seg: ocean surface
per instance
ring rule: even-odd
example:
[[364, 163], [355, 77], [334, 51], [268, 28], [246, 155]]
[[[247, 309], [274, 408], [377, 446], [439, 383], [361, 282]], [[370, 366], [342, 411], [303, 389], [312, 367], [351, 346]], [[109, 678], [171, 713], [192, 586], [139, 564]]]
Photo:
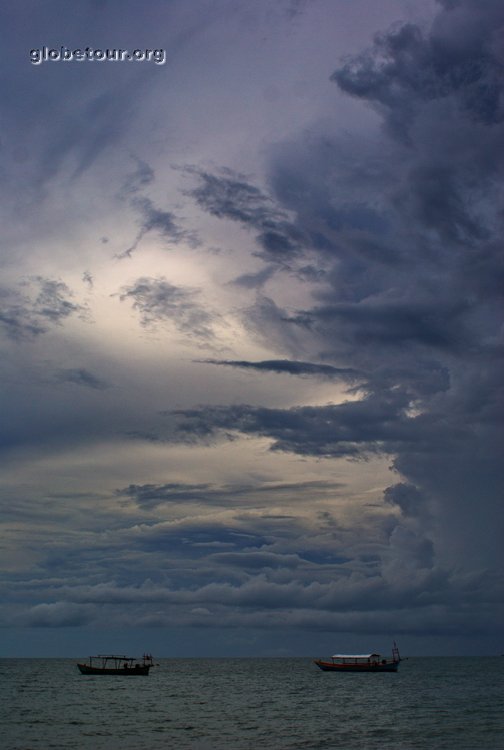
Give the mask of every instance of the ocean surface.
[[4, 750], [73, 749], [139, 750], [180, 749], [203, 750], [239, 749], [303, 750], [312, 749], [377, 750], [504, 750], [504, 658], [410, 658], [401, 663], [398, 674], [342, 674], [321, 672], [309, 658], [219, 659], [160, 659], [148, 677], [81, 676], [73, 659], [0, 659], [0, 747]]

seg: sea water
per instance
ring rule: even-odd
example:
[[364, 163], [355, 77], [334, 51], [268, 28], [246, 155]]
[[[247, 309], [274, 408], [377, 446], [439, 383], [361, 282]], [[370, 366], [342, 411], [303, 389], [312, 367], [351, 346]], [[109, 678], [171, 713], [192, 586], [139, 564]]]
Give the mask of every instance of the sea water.
[[342, 674], [319, 671], [310, 658], [218, 659], [160, 659], [148, 676], [84, 676], [79, 673], [74, 659], [0, 659], [0, 745], [3, 750], [146, 750], [175, 749], [206, 750], [247, 749], [296, 750], [340, 748], [344, 750], [504, 750], [504, 657], [491, 658], [411, 658], [402, 662], [398, 673]]

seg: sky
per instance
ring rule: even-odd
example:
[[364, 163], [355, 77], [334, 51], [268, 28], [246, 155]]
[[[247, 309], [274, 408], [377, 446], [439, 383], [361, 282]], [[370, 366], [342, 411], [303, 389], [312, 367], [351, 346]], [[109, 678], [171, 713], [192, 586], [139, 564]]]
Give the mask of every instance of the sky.
[[504, 6], [500, 0], [110, 0], [1, 2], [0, 252], [0, 508], [0, 656], [82, 656], [109, 651], [175, 656], [316, 656], [347, 652], [389, 651], [394, 638], [405, 655], [490, 655], [503, 652], [503, 474], [502, 435], [504, 152]]

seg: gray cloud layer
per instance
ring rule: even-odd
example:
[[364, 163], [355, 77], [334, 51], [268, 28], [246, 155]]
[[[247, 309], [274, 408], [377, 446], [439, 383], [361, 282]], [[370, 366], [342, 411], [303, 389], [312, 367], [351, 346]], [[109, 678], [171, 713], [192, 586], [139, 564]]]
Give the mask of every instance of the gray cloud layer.
[[[325, 100], [303, 131], [313, 79], [287, 78], [275, 64], [283, 99], [268, 113], [275, 119], [245, 159], [246, 121], [272, 77], [269, 60], [262, 66], [256, 40], [277, 60], [263, 31], [303, 22], [295, 4], [236, 4], [200, 2], [197, 14], [186, 3], [155, 3], [142, 31], [152, 47], [167, 33], [171, 44], [165, 77], [141, 67], [25, 67], [5, 85], [3, 213], [13, 209], [0, 304], [4, 413], [0, 443], [10, 461], [0, 495], [7, 553], [0, 622], [10, 627], [186, 628], [287, 631], [326, 633], [466, 638], [492, 651], [502, 633], [503, 352], [502, 348], [504, 108], [503, 6], [499, 0], [441, 0], [431, 27], [399, 23], [375, 36], [370, 47], [327, 69]], [[65, 20], [69, 43], [100, 19], [99, 43], [110, 44], [122, 4], [83, 3]], [[240, 60], [233, 93], [241, 102], [230, 107], [223, 83], [208, 91], [192, 58], [200, 47], [222, 74]], [[96, 307], [132, 315], [141, 325], [103, 326], [101, 337], [79, 329], [93, 298]], [[239, 334], [228, 349], [220, 345], [216, 331], [222, 321]], [[33, 8], [36, 26], [49, 37], [51, 12]], [[162, 345], [138, 345], [136, 329], [154, 330]], [[28, 269], [52, 259], [46, 269], [16, 277], [18, 255]], [[194, 284], [184, 283], [192, 263], [205, 267]], [[191, 182], [174, 201], [175, 174]], [[178, 361], [178, 340], [191, 348], [187, 363]], [[124, 45], [141, 43], [125, 21]], [[355, 127], [334, 127], [334, 119], [346, 114]], [[142, 265], [147, 234], [154, 260]], [[200, 117], [195, 124], [191, 107], [200, 96]], [[389, 464], [388, 487], [376, 467]], [[207, 359], [195, 359], [202, 345], [211, 350]], [[53, 21], [63, 5], [49, 2]], [[211, 167], [229, 154], [229, 166]], [[195, 166], [170, 169], [171, 161]], [[246, 171], [257, 162], [258, 178]], [[322, 9], [334, 21], [331, 3]], [[312, 473], [303, 482], [299, 466]]]

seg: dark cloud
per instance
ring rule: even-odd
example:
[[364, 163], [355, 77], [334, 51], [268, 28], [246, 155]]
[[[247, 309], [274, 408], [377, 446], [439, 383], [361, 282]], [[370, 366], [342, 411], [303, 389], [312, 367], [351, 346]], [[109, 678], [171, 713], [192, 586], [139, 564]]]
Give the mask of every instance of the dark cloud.
[[399, 483], [386, 489], [384, 493], [385, 501], [400, 508], [402, 512], [405, 516], [414, 516], [423, 510], [425, 504], [425, 500], [418, 488], [413, 485], [403, 483]]
[[45, 279], [39, 276], [34, 280], [38, 287], [38, 293], [34, 305], [34, 311], [35, 315], [52, 323], [60, 323], [70, 315], [83, 310], [82, 306], [71, 301], [72, 292], [64, 282], [53, 279]]
[[60, 369], [56, 374], [58, 381], [65, 383], [70, 383], [82, 386], [96, 390], [104, 390], [110, 387], [105, 381], [99, 378], [85, 368], [68, 368], [66, 369]]
[[265, 267], [256, 273], [243, 274], [235, 278], [232, 283], [242, 287], [251, 289], [260, 288], [273, 276], [277, 269], [273, 264]]
[[160, 236], [171, 242], [176, 244], [184, 239], [193, 244], [195, 243], [194, 235], [183, 231], [179, 226], [175, 216], [172, 212], [160, 209], [155, 206], [149, 198], [144, 197], [134, 196], [131, 202], [132, 206], [138, 211], [141, 217], [141, 227], [131, 246], [118, 255], [118, 258], [130, 257], [146, 234], [152, 231], [158, 232]]
[[208, 340], [214, 338], [211, 326], [213, 318], [198, 302], [198, 291], [171, 285], [165, 278], [139, 278], [139, 279], [128, 287], [124, 287], [120, 295], [120, 301], [131, 300], [133, 306], [140, 314], [142, 326], [148, 327], [170, 320], [180, 332], [191, 334], [198, 338]]
[[[215, 541], [208, 541], [204, 532], [186, 527], [186, 538], [195, 568], [182, 586], [175, 586], [166, 578], [147, 578], [136, 584], [105, 580], [98, 583], [75, 582], [73, 586], [63, 585], [53, 580], [40, 587], [39, 595], [45, 596], [46, 602], [33, 608], [29, 620], [47, 626], [74, 625], [91, 620], [125, 623], [132, 617], [147, 621], [155, 605], [158, 625], [197, 624], [201, 616], [212, 614], [217, 618], [219, 627], [285, 627], [285, 618], [289, 617], [300, 629], [368, 632], [375, 633], [397, 628], [397, 617], [401, 618], [401, 633], [456, 633], [464, 623], [470, 632], [492, 631], [489, 625], [481, 625], [476, 616], [469, 617], [458, 611], [450, 597], [450, 587], [456, 586], [473, 608], [483, 603], [493, 582], [481, 575], [461, 584], [447, 578], [445, 573], [430, 569], [430, 547], [406, 534], [393, 532], [394, 544], [418, 564], [416, 577], [412, 578], [410, 569], [405, 570], [406, 578], [390, 568], [385, 575], [365, 576], [348, 566], [351, 561], [343, 559], [328, 570], [327, 565], [314, 564], [304, 558], [304, 554], [278, 552], [263, 539], [261, 548], [254, 548], [259, 539], [254, 535], [240, 533], [238, 528], [227, 530], [226, 543], [235, 549], [219, 550]], [[210, 566], [211, 573], [208, 582], [201, 582], [201, 572]], [[172, 534], [164, 541], [177, 546], [177, 538]], [[216, 529], [208, 525], [207, 530], [215, 540]], [[182, 568], [170, 568], [172, 573], [182, 574]]]
[[[131, 619], [152, 626], [197, 626], [210, 614], [220, 628], [285, 628], [286, 617], [302, 631], [318, 631], [371, 633], [390, 632], [455, 634], [462, 628], [471, 633], [492, 632], [492, 625], [477, 615], [498, 592], [498, 582], [487, 574], [457, 577], [435, 566], [432, 542], [400, 523], [398, 517], [374, 518], [365, 536], [325, 513], [325, 521], [308, 527], [299, 516], [235, 510], [231, 512], [175, 520], [132, 523], [130, 514], [104, 531], [103, 518], [96, 518], [93, 529], [76, 540], [75, 535], [45, 545], [46, 558], [38, 564], [37, 577], [12, 586], [4, 595], [10, 610], [1, 613], [3, 622], [48, 627], [85, 624], [126, 626]], [[140, 499], [145, 494], [146, 508], [153, 509], [150, 501], [165, 498], [204, 493], [213, 488], [204, 485], [172, 483], [164, 485], [133, 485], [120, 491], [120, 495]], [[330, 488], [315, 483], [298, 488], [306, 504]], [[21, 604], [27, 597], [41, 602], [25, 612]], [[460, 611], [459, 600], [465, 602], [465, 613]], [[282, 492], [289, 488], [278, 485], [275, 489]]]
[[274, 483], [238, 484], [219, 486], [208, 483], [193, 484], [183, 483], [170, 483], [159, 485], [154, 484], [138, 485], [132, 484], [127, 487], [116, 491], [116, 495], [132, 498], [140, 507], [152, 508], [165, 503], [189, 503], [208, 504], [234, 507], [254, 504], [263, 499], [269, 504], [285, 499], [292, 501], [303, 498], [309, 493], [312, 498], [316, 498], [334, 494], [340, 491], [343, 486], [339, 482], [318, 481], [295, 483]]
[[85, 314], [85, 307], [73, 301], [73, 293], [64, 282], [50, 278], [36, 277], [30, 281], [22, 282], [16, 286], [0, 290], [0, 321], [10, 339], [17, 340], [30, 339], [46, 332], [51, 325], [60, 325], [65, 319], [74, 314]]
[[501, 556], [497, 531], [504, 477], [495, 446], [502, 443], [503, 388], [499, 374], [502, 364], [502, 301], [503, 263], [498, 241], [502, 233], [503, 117], [504, 85], [500, 39], [504, 25], [503, 4], [466, 1], [444, 4], [429, 32], [409, 23], [376, 35], [373, 48], [344, 61], [331, 78], [341, 90], [376, 108], [386, 127], [380, 140], [336, 136], [322, 128], [271, 150], [269, 179], [274, 206], [273, 217], [264, 193], [246, 183], [234, 195], [229, 181], [207, 176], [194, 196], [205, 210], [260, 230], [263, 222], [289, 216], [289, 237], [297, 237], [299, 255], [309, 249], [315, 287], [313, 304], [297, 312], [263, 296], [247, 312], [247, 326], [294, 361], [313, 361], [366, 373], [362, 398], [346, 404], [280, 410], [247, 406], [207, 407], [182, 413], [181, 435], [209, 440], [221, 431], [232, 438], [237, 432], [271, 438], [273, 448], [305, 455], [361, 457], [374, 453], [389, 455], [402, 481], [387, 490], [386, 501], [401, 511], [403, 542], [396, 549], [399, 559], [416, 538], [420, 560], [464, 560], [466, 565], [500, 566]]
[[222, 170], [223, 174], [217, 175], [191, 168], [187, 168], [187, 172], [199, 178], [200, 185], [188, 192], [204, 210], [217, 217], [230, 219], [261, 230], [272, 228], [283, 215], [275, 206], [272, 200], [257, 187], [246, 181], [246, 177], [235, 173], [228, 169]]
[[403, 393], [396, 391], [386, 397], [373, 395], [365, 399], [336, 405], [295, 407], [290, 409], [276, 409], [239, 405], [228, 407], [209, 407], [193, 410], [179, 410], [172, 413], [181, 419], [177, 430], [181, 436], [207, 438], [220, 432], [227, 434], [237, 432], [271, 438], [273, 450], [291, 451], [302, 455], [363, 457], [376, 453], [394, 453], [400, 443], [413, 441], [418, 423], [405, 414], [409, 402]]
[[140, 159], [135, 158], [136, 166], [135, 171], [127, 175], [125, 179], [120, 193], [121, 197], [131, 197], [153, 183], [155, 179], [155, 171], [148, 163]]
[[144, 485], [132, 485], [117, 491], [117, 495], [131, 497], [141, 506], [146, 507], [154, 507], [162, 503], [171, 502], [202, 502], [208, 499], [208, 494], [212, 487], [208, 484], [195, 484], [170, 483], [162, 485], [156, 485], [152, 484]]
[[198, 245], [199, 241], [195, 232], [186, 230], [181, 227], [178, 219], [173, 212], [156, 207], [150, 198], [141, 193], [155, 182], [155, 171], [149, 164], [139, 159], [135, 159], [137, 164], [136, 170], [125, 178], [118, 196], [122, 199], [127, 199], [131, 207], [139, 217], [140, 228], [131, 246], [117, 256], [120, 259], [131, 256], [147, 233], [156, 232], [170, 243], [177, 244], [184, 241], [193, 247]]
[[362, 379], [363, 375], [350, 368], [339, 368], [329, 365], [318, 363], [303, 362], [290, 360], [269, 360], [256, 362], [231, 360], [218, 360], [208, 359], [199, 361], [212, 364], [227, 366], [244, 369], [250, 369], [265, 372], [285, 373], [302, 376], [306, 375], [323, 378], [347, 381], [353, 382]]
[[288, 555], [284, 554], [276, 554], [268, 551], [246, 552], [243, 551], [239, 552], [218, 552], [211, 555], [211, 562], [215, 564], [223, 565], [252, 571], [268, 569], [289, 568], [294, 569], [306, 563], [299, 555], [293, 554]]
[[422, 347], [431, 350], [441, 349], [448, 350], [458, 348], [469, 343], [476, 347], [477, 339], [470, 341], [469, 336], [465, 329], [465, 314], [469, 306], [463, 301], [447, 304], [433, 299], [430, 304], [423, 300], [399, 299], [364, 300], [356, 304], [342, 304], [312, 309], [301, 313], [290, 320], [315, 330], [319, 325], [324, 331], [323, 335], [333, 336], [349, 345], [394, 348]]
[[143, 231], [148, 232], [154, 230], [159, 232], [162, 236], [176, 240], [180, 239], [181, 234], [174, 221], [174, 217], [172, 213], [154, 207], [151, 201], [146, 199], [138, 199], [136, 203], [144, 218]]
[[448, 14], [439, 18], [430, 35], [426, 36], [417, 26], [410, 24], [396, 26], [386, 33], [376, 34], [373, 48], [349, 60], [331, 76], [345, 92], [379, 106], [392, 133], [404, 139], [411, 139], [410, 130], [418, 116], [420, 106], [450, 99], [462, 116], [467, 116], [488, 126], [502, 122], [504, 111], [501, 99], [502, 76], [501, 65], [492, 48], [496, 38], [494, 33], [504, 21], [504, 12], [501, 5], [489, 4], [486, 8], [476, 7], [471, 1], [448, 7]]
[[17, 295], [14, 296], [10, 291], [6, 292], [3, 290], [1, 294], [2, 302], [2, 308], [0, 311], [0, 322], [9, 338], [16, 340], [33, 337], [45, 332], [46, 328], [41, 323], [36, 321], [35, 317], [32, 314], [32, 310], [24, 305], [22, 299]]
[[83, 310], [81, 306], [71, 301], [72, 292], [64, 282], [57, 280], [38, 277], [34, 280], [38, 287], [38, 294], [35, 300], [34, 307], [34, 312], [38, 317], [57, 324], [74, 313]]
[[256, 239], [261, 248], [259, 255], [270, 262], [282, 264], [297, 256], [302, 250], [305, 239], [302, 234], [288, 218], [288, 214], [277, 207], [271, 198], [241, 175], [225, 168], [219, 175], [193, 168], [187, 168], [187, 172], [198, 177], [200, 185], [188, 192], [202, 209], [219, 218], [232, 220], [239, 223], [245, 228], [256, 232]]
[[92, 290], [94, 285], [94, 280], [92, 275], [89, 271], [85, 271], [82, 276], [82, 281], [87, 285], [88, 289]]

